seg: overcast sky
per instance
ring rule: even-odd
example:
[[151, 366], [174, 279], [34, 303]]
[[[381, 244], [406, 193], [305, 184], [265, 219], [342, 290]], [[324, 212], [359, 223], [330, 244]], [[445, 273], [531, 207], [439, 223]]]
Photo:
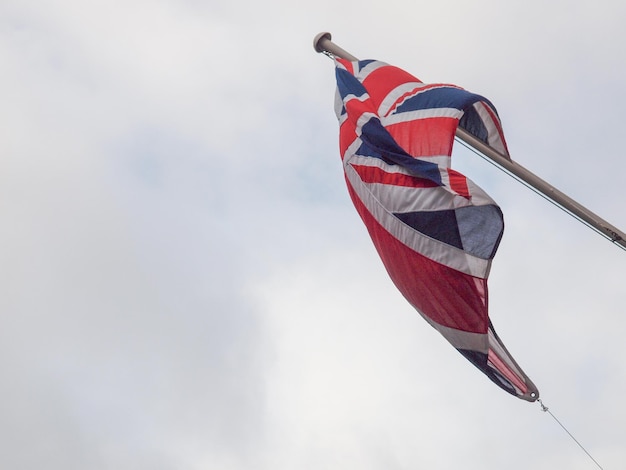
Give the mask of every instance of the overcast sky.
[[[332, 62], [312, 49], [313, 36], [331, 30], [334, 41], [358, 57], [382, 60], [403, 67], [426, 82], [452, 82], [489, 98], [499, 110], [513, 158], [618, 227], [626, 230], [623, 189], [626, 166], [623, 142], [626, 71], [626, 4], [614, 1], [479, 0], [338, 2], [157, 0], [57, 1], [2, 0], [0, 7], [0, 468], [12, 470], [381, 469], [592, 469], [594, 464], [539, 405], [518, 400], [495, 386], [420, 318], [393, 287], [347, 194], [339, 159]], [[457, 151], [453, 162], [502, 206], [507, 228], [490, 276], [490, 318], [512, 354], [539, 388], [545, 403], [606, 470], [620, 468], [626, 460], [626, 358], [625, 279], [626, 253], [467, 151]]]

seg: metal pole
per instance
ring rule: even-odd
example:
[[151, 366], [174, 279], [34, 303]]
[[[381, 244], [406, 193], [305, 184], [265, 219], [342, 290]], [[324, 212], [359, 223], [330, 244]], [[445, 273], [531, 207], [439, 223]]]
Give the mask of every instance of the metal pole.
[[[626, 250], [626, 234], [540, 178], [536, 175], [478, 139], [460, 127], [456, 130], [456, 137], [464, 142], [530, 186], [562, 208], [587, 224], [599, 233]], [[329, 54], [352, 61], [359, 60], [331, 41], [331, 34], [327, 32], [318, 34], [314, 39], [314, 48], [317, 52]]]

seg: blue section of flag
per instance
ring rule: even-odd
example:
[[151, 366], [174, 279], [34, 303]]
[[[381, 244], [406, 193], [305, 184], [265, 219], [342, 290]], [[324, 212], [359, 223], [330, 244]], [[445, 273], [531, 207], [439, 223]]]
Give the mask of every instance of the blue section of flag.
[[378, 118], [372, 118], [362, 126], [361, 140], [369, 149], [368, 155], [383, 159], [387, 163], [398, 165], [402, 167], [416, 177], [427, 179], [442, 186], [441, 175], [437, 164], [414, 158], [400, 147], [389, 133], [383, 126]]
[[419, 93], [409, 98], [396, 108], [398, 113], [425, 109], [444, 108], [453, 108], [462, 110], [470, 106], [477, 101], [486, 101], [481, 95], [474, 94], [458, 88], [444, 86], [430, 89]]
[[492, 259], [494, 256], [499, 245], [504, 229], [504, 225], [502, 213], [499, 207], [494, 205], [485, 205], [483, 206], [469, 206], [455, 209], [455, 216], [456, 222], [462, 241], [463, 250], [482, 259]]
[[337, 88], [340, 95], [343, 98], [351, 94], [357, 97], [361, 97], [367, 94], [367, 91], [364, 87], [359, 81], [355, 79], [353, 75], [346, 70], [337, 67], [336, 72]]
[[502, 215], [500, 209], [492, 204], [484, 206], [470, 206], [447, 210], [427, 211], [421, 211], [393, 214], [401, 221], [422, 233], [439, 241], [463, 250], [468, 253], [483, 259], [489, 259], [493, 258], [500, 242], [504, 228]]
[[468, 107], [465, 111], [462, 117], [459, 122], [459, 126], [467, 131], [476, 137], [483, 142], [488, 143], [488, 139], [489, 133], [482, 120], [476, 111], [473, 107]]
[[394, 215], [403, 222], [422, 233], [432, 238], [460, 249], [463, 249], [463, 243], [458, 228], [455, 211], [453, 210], [441, 210], [437, 211], [426, 211], [402, 213], [395, 213]]

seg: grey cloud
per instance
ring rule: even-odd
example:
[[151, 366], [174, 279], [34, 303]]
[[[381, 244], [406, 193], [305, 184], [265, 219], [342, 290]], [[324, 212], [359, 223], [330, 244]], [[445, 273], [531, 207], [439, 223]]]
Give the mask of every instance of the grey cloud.
[[[615, 34], [619, 7], [603, 5], [604, 13], [589, 17], [584, 7], [572, 8], [550, 34], [561, 39], [542, 45], [543, 34], [528, 36], [527, 29], [543, 31], [552, 24], [530, 14], [531, 5], [449, 3], [427, 7], [366, 3], [356, 9], [325, 2], [308, 8], [286, 2], [244, 5], [134, 1], [95, 6], [65, 0], [52, 7], [17, 1], [2, 6], [0, 48], [3, 57], [0, 159], [0, 295], [1, 440], [8, 444], [0, 455], [3, 468], [305, 468], [386, 467], [549, 468], [569, 462], [582, 468], [587, 463], [540, 411], [502, 395], [434, 332], [394, 291], [346, 194], [337, 149], [332, 63], [311, 50], [312, 35], [326, 28], [354, 54], [398, 63], [425, 80], [452, 81], [489, 97], [500, 110], [515, 158], [564, 190], [573, 189], [619, 227], [623, 214], [617, 193], [624, 163], [617, 156], [623, 66], [600, 51], [608, 33]], [[504, 341], [553, 406], [605, 465], [622, 461], [620, 414], [614, 410], [625, 390], [620, 311], [623, 300], [620, 252], [498, 174], [477, 164], [466, 173], [503, 205], [507, 229], [490, 278], [492, 316]], [[583, 38], [576, 31], [577, 24], [591, 32]]]

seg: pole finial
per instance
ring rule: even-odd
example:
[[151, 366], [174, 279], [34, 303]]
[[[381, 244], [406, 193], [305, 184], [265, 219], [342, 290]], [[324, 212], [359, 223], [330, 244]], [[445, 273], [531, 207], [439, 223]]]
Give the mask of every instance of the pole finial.
[[313, 44], [314, 48], [318, 53], [322, 53], [331, 57], [336, 57], [344, 59], [351, 61], [358, 61], [357, 58], [331, 41], [331, 34], [328, 32], [322, 32], [315, 36]]
[[316, 52], [321, 53], [325, 52], [326, 50], [323, 45], [323, 42], [328, 41], [332, 39], [331, 33], [327, 32], [321, 32], [315, 36], [313, 43], [313, 46], [316, 51]]

